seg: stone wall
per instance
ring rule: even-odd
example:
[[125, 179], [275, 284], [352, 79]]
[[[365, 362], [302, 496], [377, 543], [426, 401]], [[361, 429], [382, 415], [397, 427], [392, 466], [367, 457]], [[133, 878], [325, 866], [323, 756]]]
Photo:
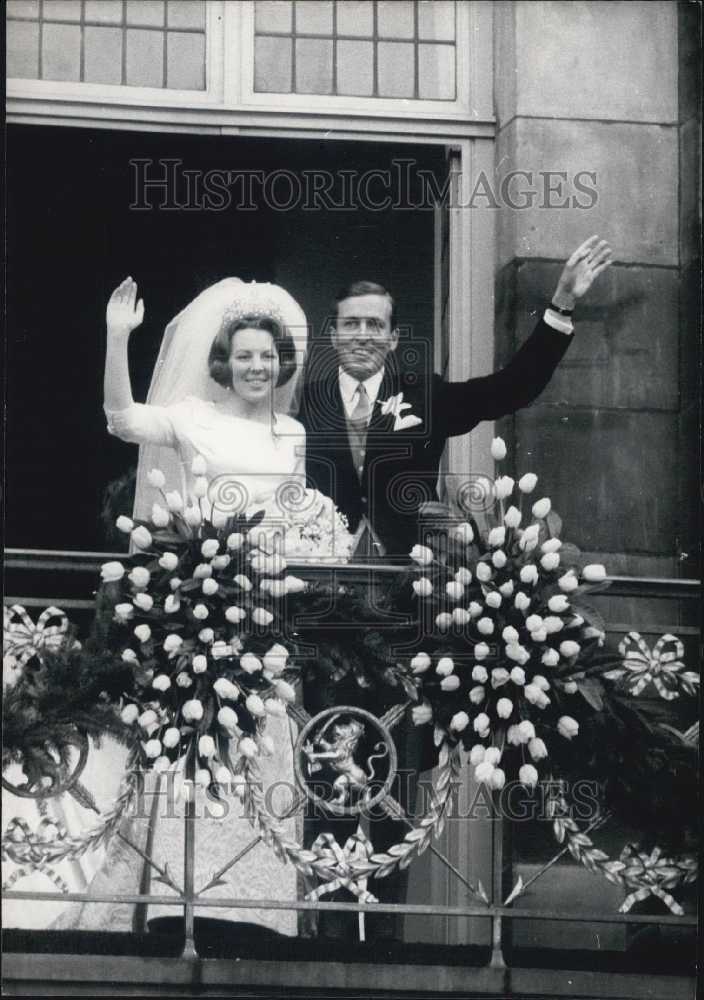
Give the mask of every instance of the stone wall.
[[[678, 576], [681, 552], [692, 552], [692, 479], [683, 472], [692, 461], [695, 352], [690, 328], [692, 307], [683, 297], [696, 248], [696, 198], [697, 102], [682, 43], [696, 46], [696, 16], [678, 42], [678, 4], [670, 2], [518, 3], [496, 4], [495, 65], [497, 128], [496, 164], [499, 177], [514, 169], [534, 173], [534, 205], [520, 210], [504, 205], [499, 209], [496, 338], [498, 361], [505, 359], [527, 335], [552, 292], [563, 261], [582, 240], [596, 232], [612, 244], [615, 262], [576, 311], [576, 341], [540, 401], [501, 427], [514, 441], [518, 467], [535, 469], [564, 519], [571, 540], [602, 558], [612, 573]], [[590, 172], [595, 195], [581, 196], [573, 179], [582, 171]], [[539, 171], [563, 172], [567, 179], [553, 178], [554, 193], [546, 197]]]

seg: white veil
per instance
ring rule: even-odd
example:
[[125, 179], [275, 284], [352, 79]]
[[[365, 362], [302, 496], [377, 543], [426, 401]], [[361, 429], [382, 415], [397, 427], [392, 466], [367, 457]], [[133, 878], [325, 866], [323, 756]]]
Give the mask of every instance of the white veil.
[[[305, 314], [296, 301], [282, 287], [267, 283], [246, 282], [231, 276], [222, 280], [203, 291], [167, 325], [155, 366], [146, 401], [150, 405], [170, 406], [190, 396], [205, 400], [220, 401], [227, 397], [227, 390], [209, 377], [208, 356], [212, 342], [221, 328], [226, 315], [234, 310], [241, 315], [250, 312], [264, 316], [270, 311], [281, 317], [295, 345], [296, 371], [289, 381], [275, 389], [273, 402], [275, 413], [295, 414], [299, 402], [308, 332]], [[149, 519], [153, 502], [161, 500], [160, 493], [148, 484], [147, 477], [152, 467], [164, 471], [168, 489], [182, 489], [182, 470], [178, 455], [172, 448], [143, 443], [139, 450], [134, 509], [134, 518]]]

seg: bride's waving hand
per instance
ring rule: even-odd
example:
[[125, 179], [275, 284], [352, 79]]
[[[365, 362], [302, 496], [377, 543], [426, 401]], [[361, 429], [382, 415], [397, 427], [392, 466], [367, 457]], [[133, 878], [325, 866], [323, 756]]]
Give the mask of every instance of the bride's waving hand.
[[144, 304], [142, 299], [137, 300], [137, 285], [131, 277], [127, 277], [112, 293], [106, 309], [107, 343], [104, 383], [105, 410], [115, 411], [125, 409], [133, 403], [128, 364], [128, 340], [132, 331], [142, 324], [144, 316]]

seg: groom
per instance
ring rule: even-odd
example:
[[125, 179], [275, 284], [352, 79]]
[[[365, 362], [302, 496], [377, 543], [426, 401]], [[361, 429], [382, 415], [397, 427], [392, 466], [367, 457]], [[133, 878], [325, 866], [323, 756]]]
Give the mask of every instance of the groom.
[[324, 357], [311, 359], [299, 417], [307, 432], [306, 466], [309, 484], [332, 498], [349, 520], [350, 531], [357, 530], [364, 517], [371, 527], [375, 552], [390, 557], [404, 557], [418, 539], [417, 512], [423, 501], [437, 499], [435, 486], [446, 438], [469, 433], [481, 420], [496, 420], [533, 402], [544, 389], [573, 338], [571, 316], [575, 303], [610, 262], [611, 248], [595, 235], [578, 247], [565, 265], [555, 291], [534, 331], [505, 368], [491, 375], [452, 383], [428, 372], [401, 372], [395, 351], [399, 342], [394, 300], [381, 284], [357, 280], [338, 295], [331, 339], [336, 359], [332, 366]]
[[[335, 322], [331, 334], [334, 357], [312, 358], [299, 416], [307, 432], [306, 466], [309, 485], [332, 497], [354, 532], [366, 518], [377, 555], [406, 556], [419, 537], [417, 520], [420, 503], [436, 497], [435, 486], [446, 438], [470, 432], [481, 420], [494, 420], [531, 403], [544, 389], [570, 343], [573, 330], [571, 316], [575, 303], [610, 264], [611, 248], [595, 235], [578, 247], [565, 264], [553, 296], [533, 332], [506, 367], [492, 375], [452, 383], [428, 372], [402, 372], [396, 362], [399, 338], [393, 298], [382, 285], [359, 280], [343, 290], [337, 298]], [[399, 796], [404, 809], [412, 811], [417, 773], [432, 767], [436, 759], [433, 744], [405, 721], [395, 732], [400, 766], [408, 778]], [[403, 837], [406, 829], [391, 820], [375, 821], [373, 835], [376, 850], [385, 849]], [[321, 915], [321, 933], [348, 938], [354, 934], [354, 924], [349, 915], [328, 913]], [[392, 915], [377, 914], [369, 923], [370, 938], [398, 937], [401, 922]], [[380, 898], [390, 903], [406, 898], [405, 873], [400, 872], [380, 884]], [[340, 844], [355, 831], [356, 821], [330, 820], [322, 827], [332, 831]], [[337, 701], [359, 704], [365, 693], [343, 683], [337, 689]], [[307, 690], [304, 699], [312, 714], [328, 706], [319, 690]], [[374, 693], [369, 694], [369, 709], [378, 712]], [[320, 825], [311, 823], [307, 836], [314, 837]]]

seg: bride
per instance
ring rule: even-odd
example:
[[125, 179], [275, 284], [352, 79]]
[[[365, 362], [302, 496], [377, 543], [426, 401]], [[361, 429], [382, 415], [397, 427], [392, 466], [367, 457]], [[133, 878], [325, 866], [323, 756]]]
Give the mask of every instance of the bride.
[[[142, 323], [145, 307], [130, 276], [113, 293], [107, 307], [107, 346], [104, 389], [108, 430], [124, 440], [140, 444], [134, 517], [148, 519], [156, 493], [152, 493], [150, 470], [155, 467], [166, 474], [166, 490], [178, 489], [184, 499], [194, 497], [191, 465], [196, 454], [204, 457], [210, 483], [226, 482], [225, 494], [238, 494], [237, 510], [227, 509], [225, 515], [280, 507], [288, 484], [305, 491], [305, 430], [288, 412], [294, 405], [308, 331], [304, 314], [292, 297], [278, 286], [226, 278], [203, 292], [167, 326], [146, 404], [133, 401], [128, 364], [128, 337]], [[159, 776], [149, 775], [142, 811], [126, 819], [90, 889], [91, 893], [130, 893], [173, 894], [149, 865], [125, 841], [131, 842], [183, 884], [183, 812], [170, 800], [182, 784], [181, 775], [170, 775], [165, 789]], [[236, 796], [230, 796], [226, 818], [217, 820], [199, 790], [196, 802], [196, 891], [256, 837]], [[240, 900], [261, 898], [291, 901], [298, 899], [297, 875], [293, 866], [281, 863], [267, 846], [257, 842], [225, 875], [226, 885], [214, 888], [214, 894]], [[277, 748], [274, 755], [262, 761], [263, 788], [293, 788], [293, 749], [296, 728], [287, 717], [267, 719], [267, 730]], [[144, 907], [118, 904], [86, 904], [66, 914], [61, 926], [130, 930], [144, 925]], [[196, 907], [196, 914], [252, 924], [287, 935], [297, 934], [297, 912], [271, 909], [259, 910], [254, 907], [210, 910]], [[175, 916], [178, 907], [148, 904], [148, 920]], [[292, 817], [281, 822], [289, 839], [297, 839], [296, 821]], [[210, 496], [214, 520], [220, 498]], [[284, 815], [288, 803], [281, 801], [275, 811]]]

